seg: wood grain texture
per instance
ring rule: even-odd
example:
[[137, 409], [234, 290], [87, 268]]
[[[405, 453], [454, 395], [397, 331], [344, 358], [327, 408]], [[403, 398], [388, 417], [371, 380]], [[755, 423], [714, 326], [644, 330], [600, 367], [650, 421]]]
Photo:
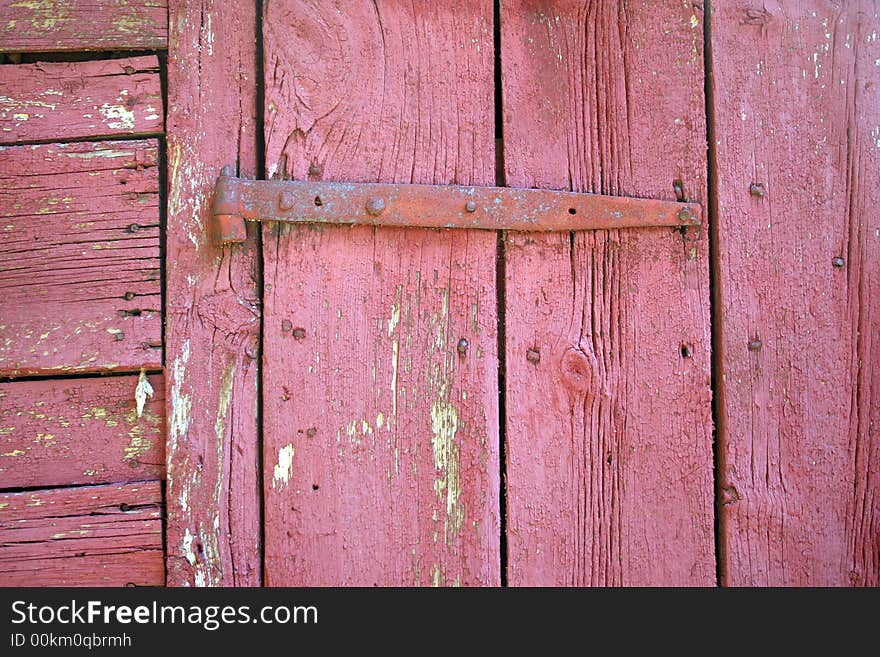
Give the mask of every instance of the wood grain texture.
[[159, 63], [155, 55], [133, 58], [78, 62], [24, 64], [3, 66], [0, 81], [0, 145], [26, 141], [68, 140], [76, 138], [158, 134], [162, 132], [164, 114], [159, 73]]
[[[880, 313], [880, 223], [877, 216], [880, 194], [880, 19], [876, 2], [748, 3], [740, 0], [716, 5], [711, 21], [718, 181], [718, 245], [722, 354], [719, 445], [721, 455], [723, 580], [727, 585], [819, 586], [880, 584]], [[765, 191], [763, 196], [749, 193], [755, 183]]]
[[140, 418], [137, 414], [135, 394], [139, 376], [61, 380], [26, 381], [0, 384], [0, 489], [122, 482], [164, 479], [164, 391], [162, 375], [147, 377], [155, 393], [146, 403]]
[[162, 346], [157, 144], [155, 140], [0, 147], [0, 371], [0, 376], [149, 368], [160, 369]]
[[0, 586], [91, 586], [162, 585], [164, 581], [164, 567], [162, 554], [161, 483], [153, 481], [134, 484], [78, 487], [0, 494]]
[[215, 246], [209, 231], [213, 187], [223, 165], [237, 163], [240, 176], [255, 175], [255, 9], [253, 4], [217, 3], [207, 0], [172, 2], [168, 76], [168, 134], [169, 190], [167, 242], [167, 321], [168, 469], [167, 508], [168, 584], [173, 585], [259, 585], [261, 581], [260, 540], [260, 475], [258, 465], [259, 300], [255, 228], [250, 244], [222, 249]]
[[[264, 459], [266, 584], [274, 585], [491, 585], [500, 583], [495, 234], [470, 231], [298, 226], [285, 230], [265, 227]], [[403, 5], [399, 3], [271, 1], [266, 4], [265, 37], [267, 167], [270, 176], [334, 180], [448, 184], [492, 184], [494, 179], [492, 10], [490, 1]], [[457, 348], [461, 339], [468, 341], [463, 354]]]
[[168, 21], [167, 0], [0, 0], [0, 52], [106, 50], [163, 50], [167, 44]]
[[[710, 585], [714, 583], [713, 506], [708, 243], [704, 227], [686, 230], [654, 229], [585, 232], [559, 235], [508, 234], [506, 244], [507, 483], [509, 578], [510, 585]], [[675, 200], [673, 180], [682, 180], [689, 200], [704, 200], [706, 176], [701, 3], [553, 2], [542, 0], [501, 2], [501, 47], [504, 130], [504, 163], [507, 184]]]

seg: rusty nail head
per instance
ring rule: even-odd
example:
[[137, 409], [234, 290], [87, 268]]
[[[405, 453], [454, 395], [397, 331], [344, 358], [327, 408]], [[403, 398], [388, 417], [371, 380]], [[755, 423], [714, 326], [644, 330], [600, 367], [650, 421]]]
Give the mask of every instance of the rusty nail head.
[[532, 363], [536, 363], [540, 362], [540, 353], [538, 349], [534, 348], [530, 348], [527, 352], [526, 357], [528, 361]]
[[678, 216], [678, 220], [685, 222], [690, 222], [694, 220], [694, 216], [690, 209], [686, 207], [679, 209]]
[[458, 341], [457, 348], [458, 353], [462, 355], [466, 354], [468, 347], [468, 342], [464, 337]]
[[471, 213], [475, 212], [477, 205], [475, 201], [471, 200], [469, 200], [466, 204], [465, 208], [467, 212]]
[[366, 205], [366, 209], [368, 213], [373, 216], [377, 216], [381, 214], [384, 210], [386, 206], [384, 199], [380, 197], [374, 197], [369, 200]]
[[128, 227], [128, 231], [132, 233], [136, 233], [140, 230], [140, 226], [137, 224], [130, 224]]
[[292, 330], [292, 322], [289, 320], [284, 319], [281, 326], [283, 332], [288, 332]]
[[283, 210], [288, 210], [292, 208], [294, 204], [294, 198], [292, 193], [288, 191], [284, 191], [279, 194], [278, 201], [279, 208]]
[[304, 339], [306, 334], [305, 329], [301, 327], [296, 327], [298, 328], [293, 329], [293, 337], [298, 340]]
[[764, 197], [766, 193], [764, 186], [760, 183], [751, 183], [749, 190], [750, 194], [755, 197], [760, 198]]
[[116, 341], [120, 341], [124, 340], [124, 333], [120, 332], [114, 335], [115, 342]]
[[133, 459], [129, 460], [129, 467], [134, 468], [140, 467], [139, 466], [139, 462], [136, 460]]
[[129, 291], [125, 292], [124, 297], [127, 300], [133, 300], [136, 296], [134, 292]]
[[843, 257], [839, 256], [838, 256], [833, 259], [832, 263], [834, 267], [842, 267], [845, 265], [845, 261]]
[[752, 352], [760, 351], [762, 347], [762, 343], [759, 339], [755, 339], [748, 342], [748, 347], [749, 351], [754, 351]]
[[131, 75], [135, 72], [135, 68], [131, 66], [125, 66], [124, 69], [125, 74]]

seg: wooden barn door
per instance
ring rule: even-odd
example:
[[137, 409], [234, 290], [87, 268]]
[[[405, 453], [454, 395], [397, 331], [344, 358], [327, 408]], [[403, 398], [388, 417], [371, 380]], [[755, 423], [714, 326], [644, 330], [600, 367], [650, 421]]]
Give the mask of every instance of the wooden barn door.
[[[620, 230], [540, 235], [475, 231], [265, 224], [263, 231], [263, 381], [262, 385], [265, 585], [563, 585], [714, 585], [712, 441], [707, 241], [705, 228]], [[706, 195], [702, 14], [689, 3], [570, 2], [463, 0], [425, 3], [268, 0], [263, 14], [266, 177], [305, 180], [523, 186], [702, 202]]]

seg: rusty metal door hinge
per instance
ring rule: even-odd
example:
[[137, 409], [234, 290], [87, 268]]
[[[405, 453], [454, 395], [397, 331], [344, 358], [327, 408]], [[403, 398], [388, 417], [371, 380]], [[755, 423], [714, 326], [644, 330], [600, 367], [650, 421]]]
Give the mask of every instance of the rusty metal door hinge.
[[263, 181], [242, 179], [232, 176], [230, 167], [225, 167], [216, 182], [213, 210], [216, 239], [222, 243], [244, 242], [246, 238], [245, 221], [266, 221], [296, 223], [353, 224], [393, 227], [453, 228], [539, 232], [568, 231], [641, 227], [671, 227], [700, 225], [701, 209], [698, 204], [567, 192], [557, 190], [466, 186], [441, 186], [406, 184], [317, 182], [305, 181]]

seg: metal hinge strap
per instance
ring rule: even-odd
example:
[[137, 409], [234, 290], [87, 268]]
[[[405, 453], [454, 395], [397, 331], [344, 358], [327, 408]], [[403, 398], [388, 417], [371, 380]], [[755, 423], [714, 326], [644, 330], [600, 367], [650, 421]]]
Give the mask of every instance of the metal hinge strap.
[[213, 211], [217, 240], [223, 243], [243, 242], [246, 238], [245, 221], [266, 221], [296, 223], [355, 224], [391, 227], [454, 228], [539, 232], [558, 231], [575, 231], [618, 228], [694, 226], [700, 224], [701, 210], [699, 204], [566, 192], [553, 190], [494, 187], [295, 181], [261, 181], [235, 178], [225, 166], [216, 184]]

